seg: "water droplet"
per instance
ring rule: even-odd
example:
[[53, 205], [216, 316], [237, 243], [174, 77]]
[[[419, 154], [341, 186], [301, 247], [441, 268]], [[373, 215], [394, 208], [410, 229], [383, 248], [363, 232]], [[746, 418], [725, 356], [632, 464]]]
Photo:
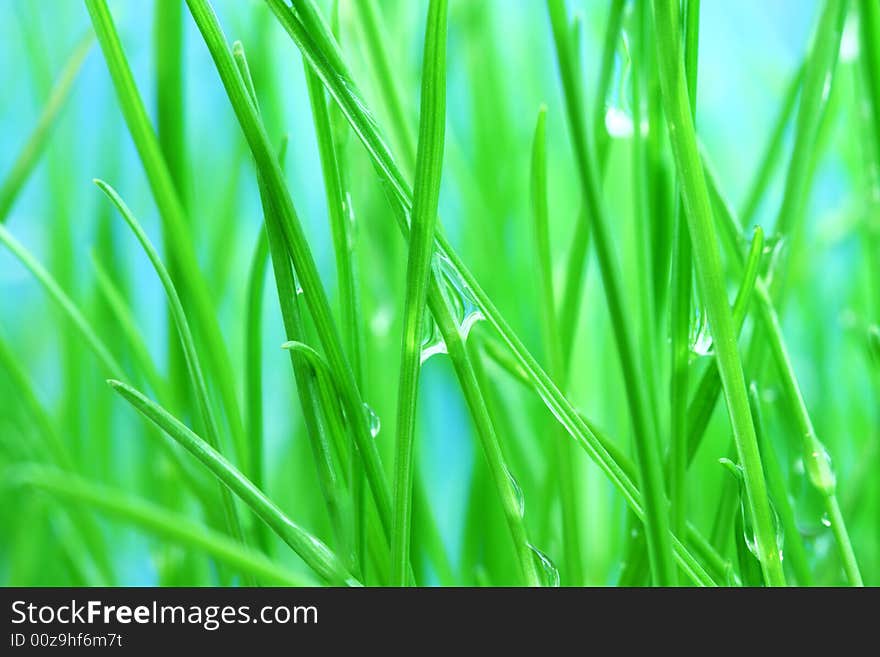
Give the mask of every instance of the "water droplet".
[[[437, 253], [434, 257], [432, 266], [440, 284], [443, 295], [452, 311], [461, 338], [465, 341], [474, 325], [485, 318], [470, 287], [464, 282], [449, 259], [441, 253]], [[426, 313], [422, 343], [421, 362], [425, 363], [431, 356], [447, 353], [447, 347], [438, 326], [429, 313]]]
[[426, 316], [423, 323], [424, 329], [421, 347], [420, 363], [423, 364], [434, 355], [447, 353], [447, 348], [438, 326], [426, 309]]
[[838, 318], [838, 322], [842, 329], [852, 329], [856, 328], [859, 322], [858, 316], [852, 308], [845, 308], [840, 311]]
[[768, 253], [768, 247], [770, 254], [765, 276], [765, 285], [768, 286], [772, 285], [774, 275], [778, 270], [781, 263], [783, 262], [788, 249], [788, 241], [784, 236], [774, 235], [770, 240], [769, 247], [765, 246], [764, 253]]
[[826, 103], [830, 94], [832, 84], [832, 78], [830, 70], [826, 75], [823, 84], [822, 94], [821, 98], [821, 102]]
[[370, 327], [374, 335], [378, 337], [384, 337], [388, 335], [392, 322], [392, 311], [389, 305], [383, 303], [374, 313], [370, 320]]
[[728, 561], [729, 562], [725, 562], [725, 570], [724, 570], [727, 587], [737, 587], [739, 583], [735, 572], [732, 563]]
[[821, 524], [826, 527], [831, 527], [831, 521], [827, 513], [825, 513], [821, 518]]
[[[629, 45], [629, 40], [626, 30], [622, 28], [614, 58], [614, 69], [612, 75], [612, 83], [609, 87], [606, 103], [605, 126], [610, 138], [627, 138], [633, 135], [633, 122], [631, 108], [631, 80], [632, 64]], [[629, 6], [625, 11], [629, 14]]]
[[[726, 467], [731, 474], [736, 478], [740, 492], [740, 507], [744, 541], [749, 551], [760, 561], [759, 551], [747, 495], [742, 467], [723, 457], [719, 462]], [[769, 506], [771, 513], [771, 522], [774, 530], [776, 547], [781, 559], [784, 545], [784, 529], [771, 499], [768, 498]]]
[[825, 448], [817, 439], [813, 438], [810, 442], [812, 446], [805, 455], [804, 462], [807, 474], [814, 487], [824, 494], [833, 494], [836, 487], [836, 478], [832, 468], [831, 457]]
[[345, 195], [342, 201], [342, 207], [343, 215], [347, 221], [347, 228], [346, 232], [347, 242], [347, 247], [349, 252], [354, 251], [356, 239], [356, 219], [352, 200], [349, 192], [347, 189]]
[[[632, 87], [632, 62], [628, 31], [626, 26], [634, 20], [631, 2], [627, 4], [623, 18], [623, 23], [614, 58], [614, 66], [612, 74], [612, 82], [609, 86], [605, 102], [606, 110], [604, 120], [606, 130], [609, 136], [614, 139], [627, 139], [633, 136], [635, 129], [632, 107], [633, 92]], [[640, 135], [645, 135], [650, 131], [647, 119], [641, 119], [639, 126]]]
[[532, 552], [534, 561], [543, 584], [548, 587], [560, 587], [560, 576], [558, 570], [548, 556], [533, 545], [529, 544], [529, 548]]
[[366, 402], [363, 405], [367, 415], [370, 433], [373, 438], [377, 437], [381, 429], [381, 421], [378, 415]]
[[471, 289], [459, 275], [451, 261], [443, 253], [438, 253], [434, 256], [433, 263], [436, 273], [441, 283], [443, 293], [455, 313], [455, 319], [462, 339], [466, 340], [471, 329], [477, 322], [483, 320], [484, 316]]
[[605, 127], [609, 135], [613, 138], [624, 138], [631, 137], [633, 133], [633, 118], [618, 107], [608, 107], [605, 116]]
[[871, 325], [868, 330], [868, 344], [871, 355], [875, 362], [875, 365], [880, 366], [880, 328], [876, 325]]
[[847, 18], [841, 39], [839, 57], [841, 62], [849, 62], [855, 60], [860, 51], [859, 32], [858, 18], [853, 14]]
[[695, 357], [714, 356], [713, 346], [713, 342], [709, 326], [708, 316], [704, 308], [699, 303], [697, 309], [693, 316], [693, 321], [690, 328], [690, 350]]
[[517, 480], [509, 470], [506, 470], [507, 477], [514, 494], [516, 500], [518, 513], [520, 517], [523, 517], [525, 512], [525, 505], [523, 492]]

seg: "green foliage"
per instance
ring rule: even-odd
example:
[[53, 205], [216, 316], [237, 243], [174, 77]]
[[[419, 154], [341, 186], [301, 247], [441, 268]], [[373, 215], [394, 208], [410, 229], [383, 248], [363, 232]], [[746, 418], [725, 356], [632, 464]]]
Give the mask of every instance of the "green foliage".
[[[800, 61], [779, 63], [754, 53], [765, 75], [720, 108], [716, 88], [741, 79], [702, 53], [716, 45], [704, 33], [735, 9], [696, 0], [610, 3], [266, 0], [261, 3], [159, 0], [147, 8], [87, 0], [56, 15], [35, 2], [15, 5], [21, 38], [2, 45], [21, 59], [4, 84], [33, 83], [37, 104], [0, 108], [0, 137], [8, 146], [0, 187], [0, 516], [0, 579], [4, 584], [319, 585], [648, 585], [751, 586], [876, 584], [880, 575], [877, 401], [880, 391], [878, 175], [880, 159], [880, 11], [872, 1], [818, 0], [811, 39], [798, 32]], [[756, 116], [746, 130], [725, 124], [744, 105]], [[70, 35], [69, 23], [82, 29], [46, 48], [42, 34]], [[153, 31], [130, 29], [134, 20], [147, 20]]]

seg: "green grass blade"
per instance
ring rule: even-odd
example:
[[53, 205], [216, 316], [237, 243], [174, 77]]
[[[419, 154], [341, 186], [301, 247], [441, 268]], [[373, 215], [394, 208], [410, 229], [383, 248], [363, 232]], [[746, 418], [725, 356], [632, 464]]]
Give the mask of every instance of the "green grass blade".
[[[831, 522], [841, 559], [850, 584], [860, 586], [863, 582], [846, 525], [839, 506], [836, 493], [836, 478], [832, 469], [828, 452], [817, 436], [790, 358], [776, 310], [767, 283], [760, 277], [756, 280], [755, 287], [758, 315], [764, 332], [762, 336], [769, 348], [778, 373], [785, 397], [799, 430], [805, 465], [810, 475], [810, 481], [823, 498]], [[707, 179], [714, 202], [715, 214], [728, 236], [726, 241], [734, 259], [741, 262], [743, 257], [736, 247], [740, 238], [739, 225], [718, 187], [710, 168], [706, 165]]]
[[880, 7], [870, 0], [858, 0], [860, 36], [860, 60], [863, 67], [867, 93], [866, 94], [870, 111], [874, 142], [874, 157], [880, 160]]
[[108, 384], [140, 413], [150, 420], [199, 460], [223, 484], [243, 501], [287, 544], [300, 556], [307, 565], [328, 582], [337, 584], [356, 585], [356, 581], [346, 570], [336, 555], [319, 540], [288, 518], [281, 509], [258, 489], [237, 469], [200, 437], [158, 405], [133, 388], [119, 381], [109, 380]]
[[818, 438], [797, 380], [792, 363], [783, 339], [782, 329], [766, 288], [760, 282], [757, 288], [761, 320], [768, 335], [768, 343], [780, 376], [780, 382], [796, 421], [801, 438], [805, 468], [812, 484], [822, 496], [848, 581], [853, 586], [863, 586], [863, 581], [837, 497], [837, 482], [827, 450]]
[[[566, 268], [565, 284], [559, 314], [559, 325], [561, 329], [562, 348], [566, 370], [570, 368], [571, 357], [578, 316], [584, 290], [588, 248], [590, 243], [590, 223], [586, 213], [586, 208], [582, 208], [579, 213]], [[625, 0], [612, 0], [603, 45], [593, 113], [593, 136], [596, 148], [599, 179], [603, 179], [608, 160], [610, 140], [605, 123], [606, 103], [614, 70], [614, 61], [622, 27]], [[564, 385], [568, 377], [559, 382]]]
[[[339, 545], [346, 545], [345, 520], [342, 515], [343, 495], [331, 456], [326, 433], [330, 433], [337, 445], [341, 442], [339, 422], [333, 416], [334, 406], [323, 405], [327, 426], [321, 424], [319, 418], [322, 407], [322, 383], [291, 353], [291, 361], [307, 434], [315, 461], [320, 488]], [[284, 246], [284, 238], [263, 177], [259, 172], [257, 177], [264, 217], [269, 254], [271, 258], [284, 329], [288, 339], [297, 342], [304, 340], [305, 330], [298, 303], [299, 293], [288, 253]], [[247, 91], [248, 97], [258, 111], [257, 99], [244, 48], [240, 42], [234, 42], [233, 47], [233, 60]], [[355, 406], [354, 417], [363, 410]]]
[[[533, 140], [531, 184], [532, 208], [540, 285], [540, 304], [543, 327], [543, 341], [549, 374], [560, 382], [565, 380], [565, 366], [559, 338], [560, 334], [556, 319], [555, 297], [553, 287], [549, 226], [547, 190], [546, 133], [546, 107], [542, 106], [539, 111]], [[573, 446], [554, 421], [554, 428], [549, 439], [555, 443], [556, 455], [555, 469], [559, 485], [560, 502], [562, 511], [562, 530], [565, 558], [564, 574], [566, 583], [581, 585], [583, 581], [579, 535], [579, 516], [575, 479]]]
[[91, 34], [78, 44], [64, 66], [52, 90], [35, 127], [0, 186], [0, 225], [5, 221], [17, 197], [38, 161], [49, 139], [53, 127], [71, 92], [74, 83], [93, 44], [93, 38]]
[[645, 521], [652, 572], [657, 585], [673, 585], [676, 580], [676, 571], [673, 562], [669, 526], [669, 515], [656, 432], [650, 429], [652, 423], [631, 327], [632, 322], [625, 309], [618, 264], [614, 254], [609, 230], [601, 204], [588, 147], [582, 104], [575, 79], [575, 69], [565, 31], [566, 20], [564, 4], [559, 0], [548, 0], [569, 125], [576, 157], [581, 190], [585, 198], [606, 298], [624, 379], [639, 467], [641, 490], [645, 505]]
[[[450, 312], [439, 312], [432, 306], [433, 313], [444, 341], [464, 398], [472, 417], [493, 485], [498, 495], [507, 526], [516, 551], [524, 583], [529, 586], [540, 586], [546, 583], [541, 578], [536, 567], [533, 548], [528, 536], [519, 499], [506, 464], [499, 440], [477, 377], [476, 370], [459, 329]], [[431, 284], [434, 293], [440, 294], [435, 280]]]
[[0, 240], [12, 253], [34, 276], [72, 324], [82, 336], [101, 364], [107, 374], [114, 376], [120, 376], [123, 370], [109, 349], [82, 314], [76, 305], [61, 288], [57, 282], [25, 247], [19, 243], [5, 227], [0, 223]]
[[[154, 5], [154, 54], [156, 74], [155, 86], [156, 98], [156, 131], [161, 151], [182, 206], [187, 208], [188, 186], [188, 175], [186, 141], [186, 108], [184, 86], [184, 37], [183, 8], [179, 0], [157, 0]], [[167, 317], [167, 339], [169, 380], [180, 403], [188, 402], [186, 383], [187, 365], [179, 343], [173, 318]], [[174, 256], [175, 250], [168, 244], [165, 238], [165, 251], [168, 255], [168, 269], [174, 281], [181, 281], [179, 266]]]
[[[683, 203], [679, 202], [671, 275], [672, 298], [670, 305], [670, 344], [672, 367], [670, 386], [670, 463], [669, 482], [671, 513], [671, 524], [674, 532], [681, 533], [686, 519], [686, 476], [688, 461], [687, 397], [689, 386], [690, 358], [690, 328], [692, 320], [691, 295], [693, 286], [691, 244], [684, 213]], [[686, 0], [685, 5], [684, 39], [685, 69], [692, 118], [696, 121], [697, 75], [699, 33], [700, 0]]]
[[191, 306], [198, 334], [204, 339], [207, 359], [223, 403], [223, 410], [232, 435], [238, 461], [246, 465], [247, 451], [235, 385], [237, 380], [219, 326], [208, 287], [197, 265], [198, 260], [189, 234], [184, 209], [176, 191], [173, 179], [165, 161], [156, 135], [151, 124], [124, 52], [115, 26], [105, 0], [84, 0], [115, 88], [119, 105], [145, 171], [162, 220], [163, 236], [170, 251], [170, 256], [181, 268], [181, 280], [177, 281]]
[[805, 67], [803, 87], [798, 108], [792, 153], [787, 172], [782, 202], [776, 219], [775, 230], [782, 234], [788, 234], [799, 220], [806, 197], [812, 159], [811, 152], [814, 146], [823, 109], [828, 99], [839, 52], [846, 4], [845, 0], [825, 0]]
[[773, 178], [773, 172], [779, 161], [785, 139], [786, 129], [794, 112], [798, 95], [803, 82], [805, 66], [801, 66], [788, 84], [783, 101], [767, 142], [767, 146], [756, 171], [740, 213], [740, 217], [743, 226], [751, 225], [761, 201], [764, 197], [768, 187]]
[[394, 76], [391, 71], [391, 65], [382, 35], [385, 30], [376, 0], [362, 0], [364, 1], [351, 3], [367, 44], [366, 52], [382, 93], [380, 95], [391, 125], [395, 126], [395, 135], [398, 148], [402, 155], [404, 162], [411, 166], [416, 161], [416, 141], [413, 135], [409, 118], [404, 110], [400, 92]]
[[597, 85], [597, 89], [592, 116], [594, 138], [598, 164], [600, 172], [604, 171], [610, 147], [610, 138], [605, 124], [606, 110], [606, 100], [614, 72], [615, 54], [617, 50], [623, 23], [624, 12], [627, 4], [626, 0], [612, 0], [609, 10], [609, 16], [604, 38]]
[[728, 405], [728, 410], [744, 475], [744, 479], [758, 547], [759, 558], [767, 585], [785, 585], [785, 578], [778, 552], [760, 456], [749, 406], [733, 320], [727, 298], [709, 195], [704, 177], [692, 121], [680, 44], [677, 0], [656, 0], [654, 7], [658, 54], [663, 95], [672, 146], [683, 195], [697, 273], [712, 330], [718, 367]]
[[245, 326], [245, 425], [250, 447], [250, 475], [258, 488], [263, 488], [264, 456], [263, 451], [263, 397], [262, 374], [262, 327], [263, 297], [269, 253], [268, 242], [265, 229], [261, 227], [251, 260], [248, 278]]
[[362, 348], [359, 337], [359, 316], [353, 252], [354, 238], [350, 217], [353, 209], [349, 207], [351, 200], [343, 186], [343, 180], [328, 109], [323, 86], [310, 68], [306, 67], [305, 73], [317, 137], [335, 257], [340, 301], [343, 337], [358, 386], [362, 385]]
[[151, 357], [131, 311], [122, 293], [114, 281], [111, 275], [93, 252], [90, 254], [98, 290], [106, 303], [124, 335], [130, 349], [137, 371], [143, 375], [144, 380], [159, 398], [167, 398], [168, 385], [160, 373]]
[[[212, 448], [219, 451], [221, 444], [219, 430], [210, 399], [197, 350], [180, 298], [168, 272], [151, 242], [130, 209], [111, 186], [99, 179], [95, 183], [117, 208], [123, 218], [137, 238], [152, 264], [163, 286], [182, 349], [202, 421], [204, 425], [208, 442]], [[232, 536], [244, 543], [245, 539], [233, 500], [224, 488], [223, 493], [223, 503], [229, 530]]]
[[[725, 563], [723, 559], [689, 522], [686, 537], [686, 546], [676, 538], [673, 545], [678, 563], [695, 584], [703, 586], [713, 586], [725, 581]], [[638, 495], [634, 498], [630, 497], [623, 485], [634, 488], [632, 482], [639, 476], [636, 464], [631, 461], [629, 457], [612, 439], [581, 413], [576, 411], [581, 424], [601, 449], [600, 453], [606, 455], [607, 459], [595, 457], [600, 467], [605, 463], [613, 464], [617, 474], [609, 477], [616, 486], [621, 481], [621, 491], [635, 514], [639, 517], [643, 514]], [[484, 340], [482, 343], [487, 355], [505, 371], [527, 388], [531, 388], [533, 383], [528, 374], [510, 354], [493, 340]], [[714, 571], [710, 574], [703, 570], [704, 566], [696, 559], [695, 555], [700, 557]]]
[[[699, 382], [687, 410], [686, 426], [687, 430], [686, 465], [691, 463], [700, 445], [713, 412], [721, 389], [721, 382], [716, 361], [708, 365]], [[743, 273], [742, 280], [732, 310], [737, 336], [741, 332], [748, 312], [761, 268], [764, 245], [763, 232], [760, 227], [756, 227]]]
[[421, 368], [421, 350], [428, 286], [430, 278], [444, 148], [446, 101], [446, 30], [447, 0], [431, 0], [428, 12], [423, 62], [419, 135], [414, 190], [414, 199], [407, 265], [402, 350], [397, 403], [397, 434], [394, 469], [394, 506], [392, 540], [392, 583], [401, 587], [405, 584], [410, 551], [413, 471], [413, 448], [417, 416], [418, 381]]
[[768, 487], [784, 530], [786, 563], [790, 565], [798, 584], [802, 586], [813, 586], [813, 580], [803, 539], [797, 525], [787, 489], [784, 474], [779, 463], [773, 443], [766, 434], [763, 424], [760, 395], [756, 384], [752, 382], [749, 388], [749, 397], [766, 474]]
[[[206, 0], [188, 0], [189, 9], [209, 50], [229, 99], [256, 162], [272, 211], [269, 216], [277, 219], [304, 293], [305, 298], [330, 365], [350, 396], [360, 398], [352, 370], [345, 356], [337, 328], [333, 320], [328, 301], [315, 264], [277, 160], [271, 151], [266, 133], [232, 56], [216, 16]], [[367, 477], [385, 531], [390, 534], [391, 498], [376, 448], [371, 438], [366, 411], [362, 408], [351, 419], [360, 454], [363, 458]]]
[[191, 519], [174, 513], [120, 490], [96, 484], [76, 475], [43, 466], [20, 466], [6, 473], [6, 480], [49, 492], [75, 508], [86, 506], [133, 525], [159, 538], [208, 555], [248, 576], [255, 577], [267, 584], [287, 586], [311, 586], [316, 584], [308, 578], [277, 565], [261, 554], [246, 548], [224, 535], [194, 523]]

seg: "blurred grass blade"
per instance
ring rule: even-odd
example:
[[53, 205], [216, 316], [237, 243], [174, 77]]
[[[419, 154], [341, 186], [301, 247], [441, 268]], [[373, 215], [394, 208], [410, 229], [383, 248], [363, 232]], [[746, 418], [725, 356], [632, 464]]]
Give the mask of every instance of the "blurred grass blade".
[[140, 158], [161, 216], [163, 235], [171, 257], [180, 267], [181, 280], [177, 281], [191, 305], [197, 331], [203, 340], [208, 363], [223, 402], [223, 410], [230, 428], [237, 460], [246, 467], [248, 454], [235, 387], [236, 379], [215, 313], [210, 292], [197, 264], [198, 260], [188, 230], [185, 213], [137, 87], [105, 0], [84, 0], [115, 88], [119, 105]]
[[151, 357], [130, 309], [122, 293], [118, 288], [111, 275], [98, 260], [94, 252], [90, 254], [99, 292], [111, 311], [128, 343], [138, 373], [142, 375], [145, 381], [159, 398], [167, 398], [168, 383], [163, 379]]
[[656, 0], [654, 4], [655, 26], [663, 96], [672, 147], [683, 195], [697, 273], [712, 332], [718, 367], [728, 405], [728, 410], [744, 474], [744, 480], [757, 542], [759, 558], [767, 585], [778, 586], [785, 585], [785, 578], [775, 541], [761, 460], [747, 396], [744, 377], [731, 313], [728, 303], [709, 196], [697, 147], [684, 73], [679, 39], [678, 0]]
[[158, 405], [133, 388], [119, 381], [109, 380], [109, 385], [139, 412], [154, 423], [170, 437], [179, 443], [201, 462], [223, 484], [244, 502], [286, 543], [302, 558], [305, 563], [329, 583], [349, 585], [358, 584], [335, 555], [321, 542], [287, 517], [281, 509], [258, 489], [239, 471], [196, 434]]
[[751, 225], [760, 203], [763, 199], [769, 185], [773, 179], [773, 171], [778, 163], [781, 153], [787, 128], [795, 109], [797, 98], [803, 82], [805, 68], [802, 64], [788, 84], [785, 94], [784, 99], [763, 155], [756, 171], [740, 213], [743, 228]]
[[269, 254], [268, 241], [265, 228], [260, 228], [253, 253], [248, 276], [245, 324], [245, 425], [250, 448], [250, 476], [258, 488], [263, 488], [264, 467], [263, 432], [262, 331], [263, 298]]
[[[565, 366], [559, 338], [559, 328], [556, 322], [556, 313], [552, 271], [547, 192], [546, 131], [546, 107], [542, 106], [539, 110], [533, 141], [531, 183], [532, 209], [540, 286], [540, 306], [543, 320], [543, 341], [548, 373], [560, 383], [565, 380]], [[550, 438], [554, 445], [556, 459], [554, 464], [559, 485], [560, 502], [562, 511], [562, 532], [565, 556], [564, 581], [573, 585], [582, 585], [583, 579], [579, 533], [580, 515], [575, 482], [575, 450], [554, 420]]]
[[60, 308], [66, 317], [82, 336], [101, 364], [107, 374], [113, 376], [120, 376], [123, 370], [107, 346], [98, 336], [93, 328], [82, 314], [74, 302], [68, 297], [55, 280], [26, 248], [20, 244], [4, 226], [0, 223], [0, 240], [13, 254], [33, 275], [44, 288], [51, 298]]
[[[188, 181], [186, 138], [186, 111], [184, 73], [184, 28], [182, 3], [178, 0], [156, 0], [154, 7], [153, 33], [154, 41], [156, 112], [156, 132], [163, 157], [183, 208], [187, 209]], [[186, 385], [187, 373], [186, 361], [176, 334], [174, 318], [168, 317], [167, 344], [168, 378], [179, 404], [189, 401]], [[166, 234], [164, 250], [167, 255], [169, 272], [173, 281], [181, 281], [180, 266], [176, 261], [174, 248], [168, 244]], [[184, 294], [184, 305], [189, 305]]]
[[82, 506], [91, 507], [146, 531], [165, 541], [171, 541], [181, 546], [211, 555], [219, 561], [250, 576], [256, 577], [267, 584], [287, 586], [310, 586], [315, 584], [307, 578], [274, 563], [263, 555], [243, 547], [238, 543], [208, 528], [193, 523], [191, 519], [166, 510], [147, 501], [130, 495], [123, 491], [93, 483], [79, 476], [44, 466], [20, 466], [7, 472], [5, 479], [20, 485], [25, 485], [46, 491], [76, 508]]
[[627, 312], [621, 284], [619, 269], [596, 181], [589, 151], [582, 101], [579, 95], [570, 45], [565, 34], [566, 19], [564, 3], [560, 0], [548, 0], [548, 4], [572, 142], [576, 157], [579, 180], [591, 223], [593, 238], [624, 381], [639, 469], [639, 479], [645, 507], [645, 521], [651, 567], [655, 583], [661, 586], [675, 585], [676, 571], [673, 562], [669, 526], [669, 516], [659, 452], [657, 432], [651, 430], [652, 423], [642, 369], [639, 363], [632, 330], [632, 319]]
[[775, 231], [782, 234], [788, 234], [800, 219], [803, 205], [806, 201], [807, 187], [812, 159], [809, 153], [814, 146], [823, 109], [828, 100], [839, 52], [847, 2], [843, 0], [825, 0], [822, 6], [822, 12], [812, 38], [812, 43], [805, 65], [803, 87], [798, 108], [794, 137], [794, 144], [786, 176], [782, 202], [776, 220]]
[[[176, 289], [158, 254], [141, 226], [128, 207], [111, 186], [103, 181], [95, 179], [95, 183], [117, 208], [123, 218], [137, 238], [152, 264], [163, 286], [170, 309], [170, 314], [175, 324], [197, 403], [208, 441], [213, 449], [221, 451], [221, 443], [219, 430], [210, 399], [199, 358], [186, 316]], [[234, 502], [229, 492], [224, 489], [222, 493], [224, 508], [230, 534], [243, 543], [246, 543]]]
[[51, 134], [52, 129], [71, 92], [74, 83], [93, 44], [93, 35], [89, 34], [76, 47], [67, 61], [51, 91], [45, 106], [32, 132], [0, 186], [0, 224], [4, 223], [17, 197], [38, 161]]

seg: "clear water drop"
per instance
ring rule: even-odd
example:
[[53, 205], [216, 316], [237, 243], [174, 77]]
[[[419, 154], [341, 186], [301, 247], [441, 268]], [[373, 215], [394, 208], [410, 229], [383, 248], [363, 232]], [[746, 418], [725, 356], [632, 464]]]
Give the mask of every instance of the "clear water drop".
[[764, 276], [766, 286], [772, 285], [774, 274], [777, 272], [787, 253], [788, 243], [784, 236], [774, 235], [770, 241], [770, 247], [765, 247], [764, 252], [767, 253], [769, 248], [769, 261], [767, 265], [766, 273]]
[[621, 109], [617, 107], [607, 107], [605, 118], [605, 128], [611, 138], [627, 138], [633, 136], [633, 121], [632, 117]]
[[447, 348], [439, 329], [436, 323], [426, 310], [426, 316], [423, 324], [424, 330], [421, 345], [420, 363], [423, 364], [433, 356], [439, 354], [447, 354]]
[[875, 324], [868, 327], [868, 346], [871, 357], [874, 361], [876, 366], [880, 367], [880, 327]]
[[350, 252], [354, 251], [356, 239], [356, 219], [352, 200], [349, 191], [346, 189], [344, 198], [342, 200], [342, 207], [343, 215], [348, 224], [346, 232], [347, 242], [347, 247]]
[[393, 318], [391, 306], [384, 304], [377, 308], [370, 320], [370, 327], [374, 335], [378, 337], [383, 337], [387, 336], [391, 327]]
[[[605, 128], [610, 138], [621, 139], [629, 138], [633, 135], [634, 129], [631, 106], [632, 61], [630, 52], [629, 39], [626, 29], [622, 28], [615, 52], [612, 77], [612, 83], [609, 87], [606, 99]], [[628, 5], [625, 10], [624, 23], [631, 12]]]
[[525, 511], [525, 504], [523, 492], [518, 482], [512, 473], [508, 470], [506, 470], [506, 474], [511, 487], [514, 493], [517, 505], [517, 510], [520, 517], [524, 517]]
[[535, 565], [544, 586], [551, 587], [560, 587], [560, 576], [558, 570], [548, 556], [530, 543], [528, 546], [532, 553]]
[[381, 421], [377, 413], [366, 402], [363, 405], [367, 415], [370, 433], [373, 438], [377, 437], [381, 429]]
[[825, 513], [821, 518], [821, 524], [825, 527], [826, 527], [830, 528], [832, 523], [827, 513]]
[[484, 316], [471, 289], [461, 277], [450, 260], [443, 253], [437, 253], [433, 260], [433, 266], [441, 284], [443, 293], [453, 310], [461, 339], [466, 340], [471, 329], [476, 323], [484, 319]]
[[[470, 287], [464, 282], [452, 263], [442, 252], [434, 255], [432, 266], [441, 286], [441, 290], [451, 309], [460, 335], [462, 340], [466, 340], [473, 326], [485, 318]], [[447, 347], [438, 326], [429, 313], [426, 313], [422, 343], [421, 364], [434, 355], [447, 353]]]
[[[758, 546], [747, 495], [742, 467], [725, 458], [719, 460], [736, 479], [740, 490], [740, 509], [742, 521], [743, 537], [746, 546], [753, 556], [760, 561]], [[776, 547], [782, 559], [784, 543], [784, 529], [772, 500], [768, 498], [775, 538]]]
[[821, 99], [822, 103], [826, 103], [830, 95], [832, 84], [832, 76], [830, 70], [826, 75], [823, 84], [822, 95]]
[[704, 307], [701, 307], [698, 303], [698, 308], [694, 314], [690, 329], [690, 352], [697, 358], [710, 356], [714, 356], [713, 345], [713, 340], [710, 331], [708, 317]]
[[859, 20], [855, 15], [851, 15], [847, 18], [842, 35], [840, 44], [839, 57], [841, 62], [848, 62], [853, 61], [858, 57], [860, 50], [859, 25]]
[[812, 446], [805, 455], [804, 460], [805, 467], [808, 477], [815, 488], [821, 492], [827, 494], [833, 494], [836, 487], [836, 478], [832, 468], [831, 457], [823, 445], [817, 439], [813, 438], [810, 442]]

